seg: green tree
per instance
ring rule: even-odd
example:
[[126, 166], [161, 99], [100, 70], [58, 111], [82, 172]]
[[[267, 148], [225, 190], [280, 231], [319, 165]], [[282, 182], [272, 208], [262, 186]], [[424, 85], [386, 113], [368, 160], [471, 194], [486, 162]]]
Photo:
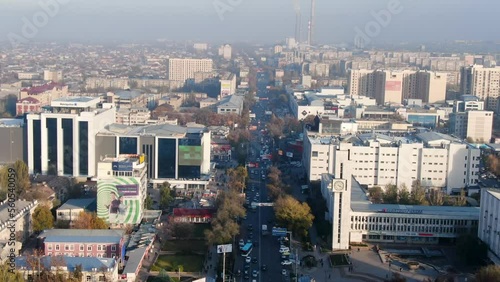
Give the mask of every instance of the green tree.
[[488, 266], [483, 267], [475, 274], [476, 282], [500, 282], [500, 266], [496, 265], [490, 265]]
[[[26, 191], [30, 188], [31, 184], [29, 176], [29, 171], [27, 166], [25, 162], [21, 160], [17, 160], [12, 166], [4, 166], [0, 171], [0, 183], [4, 191], [8, 188], [9, 180], [13, 177], [15, 180], [16, 189], [16, 193], [18, 196], [22, 193]], [[13, 174], [12, 168], [15, 172]]]
[[146, 196], [145, 203], [145, 209], [147, 210], [151, 210], [153, 207], [153, 201], [150, 195], [149, 194]]
[[2, 264], [0, 264], [0, 281], [19, 282], [23, 282], [25, 281], [22, 274], [19, 271], [15, 270], [12, 272], [10, 271], [10, 267], [6, 262]]
[[165, 209], [169, 207], [170, 204], [174, 201], [175, 197], [174, 198], [174, 193], [171, 188], [170, 183], [166, 182], [165, 181], [159, 189], [160, 191], [160, 205], [161, 209]]
[[368, 189], [369, 195], [370, 198], [372, 203], [377, 204], [381, 204], [383, 201], [383, 191], [381, 187], [377, 186], [373, 187]]
[[425, 194], [425, 190], [423, 186], [422, 188], [421, 182], [419, 180], [415, 180], [412, 186], [412, 190], [410, 198], [411, 202], [411, 204], [416, 205], [428, 205]]
[[398, 203], [403, 205], [407, 205], [411, 204], [410, 193], [407, 188], [406, 185], [403, 184], [400, 188], [398, 196], [399, 196], [399, 200]]
[[39, 232], [44, 230], [53, 228], [54, 224], [54, 219], [50, 210], [50, 208], [44, 205], [39, 205], [34, 211], [32, 216], [33, 228], [34, 231]]
[[294, 232], [303, 236], [307, 235], [307, 231], [312, 225], [314, 218], [311, 212], [311, 209], [307, 203], [301, 203], [291, 196], [286, 195], [281, 197], [276, 200], [274, 207], [275, 212], [277, 221], [285, 226], [290, 230]]
[[386, 185], [384, 194], [383, 195], [383, 199], [384, 203], [389, 204], [397, 204], [398, 202], [398, 188], [397, 186], [392, 184], [387, 184], [389, 185]]

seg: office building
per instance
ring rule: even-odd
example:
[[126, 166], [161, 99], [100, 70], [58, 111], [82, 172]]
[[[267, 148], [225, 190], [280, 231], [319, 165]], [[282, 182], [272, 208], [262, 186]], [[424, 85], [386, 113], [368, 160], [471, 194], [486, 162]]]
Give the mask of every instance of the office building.
[[[111, 157], [101, 156], [101, 160], [97, 163], [97, 215], [113, 226], [132, 225], [140, 223], [142, 219], [142, 214], [145, 209], [144, 205], [147, 194], [147, 168], [145, 155], [123, 154], [116, 157]], [[123, 143], [124, 146], [133, 145]]]
[[371, 70], [361, 69], [359, 70], [351, 69], [348, 75], [348, 93], [352, 95], [361, 95], [376, 98], [378, 104], [402, 104], [404, 100], [411, 99], [420, 99], [426, 103], [437, 103], [444, 102], [446, 97], [446, 88], [447, 74], [434, 72], [407, 70], [398, 71], [380, 70]]
[[403, 137], [395, 137], [377, 133], [369, 133], [354, 135], [338, 136], [320, 136], [313, 132], [305, 132], [304, 140], [303, 163], [310, 181], [320, 180], [323, 173], [332, 173], [339, 160], [333, 157], [336, 151], [349, 151], [349, 160], [352, 167], [352, 175], [360, 184], [369, 187], [379, 186], [383, 188], [390, 183], [400, 187], [405, 186], [410, 189], [417, 180], [425, 187], [439, 187], [445, 189], [449, 194], [454, 189], [477, 185], [478, 180], [480, 157], [480, 150], [447, 135], [433, 132], [427, 132], [416, 134], [397, 134]]
[[26, 118], [27, 128], [27, 163], [31, 174], [50, 174], [72, 176], [95, 176], [95, 150], [98, 146], [94, 136], [107, 125], [114, 122], [116, 114], [112, 104], [100, 104], [100, 98], [82, 97], [68, 97], [54, 100], [49, 108], [38, 114], [28, 114]]
[[194, 43], [193, 46], [194, 50], [199, 52], [203, 52], [208, 50], [208, 44], [206, 43]]
[[213, 63], [212, 59], [190, 59], [172, 58], [167, 60], [167, 74], [169, 80], [186, 82], [184, 81], [195, 78], [195, 73], [211, 73], [213, 70]]
[[220, 81], [221, 90], [220, 91], [220, 98], [235, 94], [236, 92], [236, 75], [235, 75], [231, 73], [226, 73], [221, 76]]
[[[477, 233], [480, 215], [479, 207], [429, 206], [414, 206], [391, 204], [372, 204], [367, 197], [366, 192], [350, 173], [349, 169], [357, 165], [349, 160], [349, 151], [341, 150], [335, 150], [332, 156], [339, 160], [333, 174], [322, 174], [321, 179], [321, 193], [327, 204], [328, 211], [326, 216], [332, 225], [332, 250], [350, 250], [350, 243], [356, 243], [369, 242], [373, 244], [382, 243], [410, 245], [429, 245], [443, 243], [454, 243], [459, 236]], [[422, 255], [426, 255], [426, 250], [422, 250]]]
[[18, 160], [26, 161], [26, 152], [25, 127], [25, 123], [24, 119], [14, 119], [7, 118], [3, 119], [0, 119], [0, 148], [4, 148], [0, 152], [0, 165], [5, 164], [12, 164]]
[[500, 214], [500, 191], [496, 189], [489, 189], [483, 188], [481, 191], [481, 203], [479, 221], [478, 236], [484, 243], [488, 245], [488, 256], [495, 264], [500, 265], [500, 225], [498, 222], [498, 218]]
[[95, 159], [97, 160], [102, 156], [117, 156], [123, 154], [144, 154], [146, 158], [147, 172], [151, 183], [160, 184], [167, 180], [173, 186], [179, 188], [187, 188], [204, 187], [208, 185], [210, 168], [210, 146], [211, 140], [210, 131], [203, 127], [187, 127], [165, 124], [142, 126], [128, 126], [117, 124], [112, 124], [102, 129], [96, 136], [96, 144]]
[[494, 67], [487, 67], [480, 65], [472, 65], [461, 68], [461, 81], [460, 83], [461, 93], [465, 95], [470, 95], [477, 96], [480, 100], [485, 101], [485, 110], [498, 111], [498, 98], [500, 94], [500, 66]]
[[493, 125], [493, 120], [494, 112], [490, 111], [482, 111], [471, 110], [464, 112], [454, 112], [449, 115], [449, 133], [463, 139], [468, 139], [472, 142], [483, 143], [489, 143], [491, 139], [492, 135]]
[[63, 72], [60, 70], [44, 70], [44, 72], [43, 79], [46, 81], [50, 81], [58, 83], [62, 82], [63, 78]]

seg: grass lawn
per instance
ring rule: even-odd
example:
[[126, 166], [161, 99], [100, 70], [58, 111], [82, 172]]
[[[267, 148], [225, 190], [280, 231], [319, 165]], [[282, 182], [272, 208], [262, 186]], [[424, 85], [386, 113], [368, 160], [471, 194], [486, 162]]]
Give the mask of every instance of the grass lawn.
[[169, 251], [179, 253], [187, 253], [198, 252], [205, 253], [207, 250], [207, 246], [205, 241], [203, 240], [168, 240], [163, 243], [162, 247], [162, 251]]
[[349, 265], [347, 258], [345, 254], [332, 254], [334, 255], [330, 255], [330, 259], [332, 266], [338, 266]]
[[151, 269], [153, 271], [159, 271], [164, 268], [167, 271], [178, 271], [178, 266], [183, 265], [183, 272], [198, 272], [202, 270], [204, 257], [195, 255], [160, 255]]

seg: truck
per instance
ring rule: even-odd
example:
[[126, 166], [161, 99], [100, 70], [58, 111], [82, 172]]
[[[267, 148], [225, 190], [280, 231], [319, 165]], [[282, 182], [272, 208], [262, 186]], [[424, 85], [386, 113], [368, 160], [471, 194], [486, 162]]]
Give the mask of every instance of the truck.
[[264, 236], [269, 234], [269, 231], [267, 225], [262, 225], [262, 235], [264, 235]]

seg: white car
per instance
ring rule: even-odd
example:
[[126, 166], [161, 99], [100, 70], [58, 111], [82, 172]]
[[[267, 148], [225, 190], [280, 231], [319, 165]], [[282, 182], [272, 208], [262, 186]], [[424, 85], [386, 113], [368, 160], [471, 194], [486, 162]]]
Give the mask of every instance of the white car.
[[293, 263], [289, 260], [285, 260], [287, 261], [283, 261], [282, 260], [281, 265], [285, 266], [290, 265]]
[[288, 247], [281, 247], [279, 251], [279, 252], [283, 254], [284, 253], [288, 252], [289, 254], [290, 250]]
[[287, 272], [284, 268], [282, 271], [282, 275], [287, 276]]
[[247, 256], [249, 257], [246, 257], [245, 262], [247, 263], [251, 263], [251, 257]]

